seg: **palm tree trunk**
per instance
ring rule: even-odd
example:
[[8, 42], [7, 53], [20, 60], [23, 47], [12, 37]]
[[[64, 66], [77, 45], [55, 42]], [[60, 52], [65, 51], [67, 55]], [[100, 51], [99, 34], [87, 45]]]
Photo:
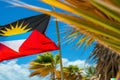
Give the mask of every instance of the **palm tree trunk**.
[[107, 80], [107, 70], [105, 70], [105, 80]]
[[[114, 65], [112, 65], [112, 78], [116, 76], [113, 75], [115, 75], [114, 70]], [[111, 55], [112, 63], [113, 64], [114, 64], [112, 56]]]
[[[58, 21], [56, 19], [56, 29], [58, 40], [58, 47], [61, 49], [58, 50], [60, 55], [60, 64], [61, 76], [61, 80], [64, 80], [63, 70], [62, 59], [62, 54], [60, 42], [60, 34], [58, 25]], [[53, 10], [54, 12], [55, 10], [54, 6], [53, 8], [52, 6]]]
[[51, 80], [55, 80], [55, 73], [53, 71], [51, 74]]

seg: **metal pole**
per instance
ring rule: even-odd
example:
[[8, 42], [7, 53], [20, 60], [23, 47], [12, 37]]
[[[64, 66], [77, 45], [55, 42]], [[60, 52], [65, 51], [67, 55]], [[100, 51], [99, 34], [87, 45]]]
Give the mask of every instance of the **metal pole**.
[[[62, 61], [62, 55], [61, 46], [60, 42], [61, 44], [60, 39], [60, 33], [58, 24], [58, 20], [56, 18], [56, 29], [58, 41], [58, 46], [60, 49], [58, 51], [60, 55], [60, 68], [61, 72], [60, 70], [61, 74], [61, 80], [64, 80], [63, 68]], [[54, 12], [55, 10], [54, 6], [53, 8], [52, 6], [53, 10]]]

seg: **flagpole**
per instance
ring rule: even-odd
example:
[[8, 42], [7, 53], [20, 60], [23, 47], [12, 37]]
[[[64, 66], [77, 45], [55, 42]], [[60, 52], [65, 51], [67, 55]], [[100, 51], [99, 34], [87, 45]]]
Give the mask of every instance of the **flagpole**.
[[[60, 55], [60, 68], [61, 72], [60, 70], [61, 74], [61, 80], [64, 80], [63, 68], [62, 61], [62, 55], [61, 46], [60, 42], [61, 44], [60, 39], [60, 33], [58, 24], [58, 20], [56, 19], [55, 23], [56, 21], [56, 29], [58, 41], [58, 46], [60, 49], [58, 51]], [[54, 6], [53, 8], [52, 6], [53, 10], [54, 12], [55, 10]]]

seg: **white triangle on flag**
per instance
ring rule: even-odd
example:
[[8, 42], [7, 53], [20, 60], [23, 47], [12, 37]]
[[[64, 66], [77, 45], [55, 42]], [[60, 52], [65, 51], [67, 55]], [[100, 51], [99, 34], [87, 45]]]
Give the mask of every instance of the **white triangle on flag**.
[[17, 52], [19, 52], [19, 49], [20, 47], [26, 39], [22, 39], [24, 40], [16, 40], [8, 41], [4, 41], [0, 42], [1, 43], [10, 48]]

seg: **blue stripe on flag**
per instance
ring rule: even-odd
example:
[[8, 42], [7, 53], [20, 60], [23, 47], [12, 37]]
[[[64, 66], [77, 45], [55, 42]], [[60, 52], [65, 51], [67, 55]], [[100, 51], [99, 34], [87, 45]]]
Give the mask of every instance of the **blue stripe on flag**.
[[28, 38], [32, 31], [24, 33], [23, 34], [19, 34], [11, 36], [0, 36], [0, 41], [4, 41], [17, 40], [24, 39]]

